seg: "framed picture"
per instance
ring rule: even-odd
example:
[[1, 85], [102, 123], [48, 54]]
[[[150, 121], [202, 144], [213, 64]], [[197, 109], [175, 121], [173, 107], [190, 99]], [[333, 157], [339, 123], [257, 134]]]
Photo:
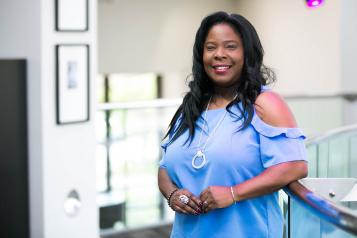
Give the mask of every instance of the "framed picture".
[[56, 112], [57, 116], [56, 118], [57, 124], [66, 124], [84, 122], [89, 120], [89, 46], [84, 44], [67, 44], [65, 45], [56, 45]]
[[88, 0], [56, 0], [56, 15], [55, 19], [56, 25], [56, 31], [88, 31]]

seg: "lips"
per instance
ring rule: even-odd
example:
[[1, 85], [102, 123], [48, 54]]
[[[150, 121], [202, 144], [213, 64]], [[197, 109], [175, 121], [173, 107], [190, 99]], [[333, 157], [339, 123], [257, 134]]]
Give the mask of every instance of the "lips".
[[220, 74], [225, 73], [233, 66], [231, 65], [215, 65], [211, 67], [214, 69], [214, 72]]

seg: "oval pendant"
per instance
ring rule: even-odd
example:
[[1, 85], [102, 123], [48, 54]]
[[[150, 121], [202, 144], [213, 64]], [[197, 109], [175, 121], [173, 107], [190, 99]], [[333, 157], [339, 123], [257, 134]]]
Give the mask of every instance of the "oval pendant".
[[[199, 169], [203, 167], [206, 163], [206, 159], [204, 153], [200, 150], [199, 150], [192, 159], [192, 167], [196, 169]], [[200, 164], [197, 160], [200, 159], [201, 158]]]

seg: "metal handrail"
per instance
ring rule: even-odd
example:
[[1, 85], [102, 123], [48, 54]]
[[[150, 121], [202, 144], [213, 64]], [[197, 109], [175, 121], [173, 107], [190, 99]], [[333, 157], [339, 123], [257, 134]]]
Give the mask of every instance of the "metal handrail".
[[[289, 196], [297, 201], [301, 205], [306, 208], [314, 214], [328, 222], [351, 234], [357, 235], [357, 215], [345, 207], [336, 204], [329, 200], [325, 199], [313, 192], [307, 188], [299, 181], [295, 181], [290, 184], [283, 189]], [[317, 136], [307, 140], [306, 145], [307, 147], [317, 145], [337, 136], [344, 134], [357, 132], [357, 124], [353, 124], [328, 131], [319, 136]]]
[[299, 202], [299, 204], [303, 206], [319, 217], [333, 224], [343, 230], [351, 234], [357, 235], [357, 215], [353, 213], [346, 208], [338, 205], [328, 200], [323, 198], [315, 193], [311, 191], [303, 185], [298, 181], [294, 181], [284, 188], [284, 191], [292, 198]]

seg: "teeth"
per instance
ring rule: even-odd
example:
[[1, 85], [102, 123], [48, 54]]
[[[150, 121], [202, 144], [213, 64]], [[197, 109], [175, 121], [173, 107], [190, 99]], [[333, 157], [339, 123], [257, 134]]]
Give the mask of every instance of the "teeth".
[[215, 67], [217, 70], [225, 70], [229, 68], [229, 66], [219, 66]]

